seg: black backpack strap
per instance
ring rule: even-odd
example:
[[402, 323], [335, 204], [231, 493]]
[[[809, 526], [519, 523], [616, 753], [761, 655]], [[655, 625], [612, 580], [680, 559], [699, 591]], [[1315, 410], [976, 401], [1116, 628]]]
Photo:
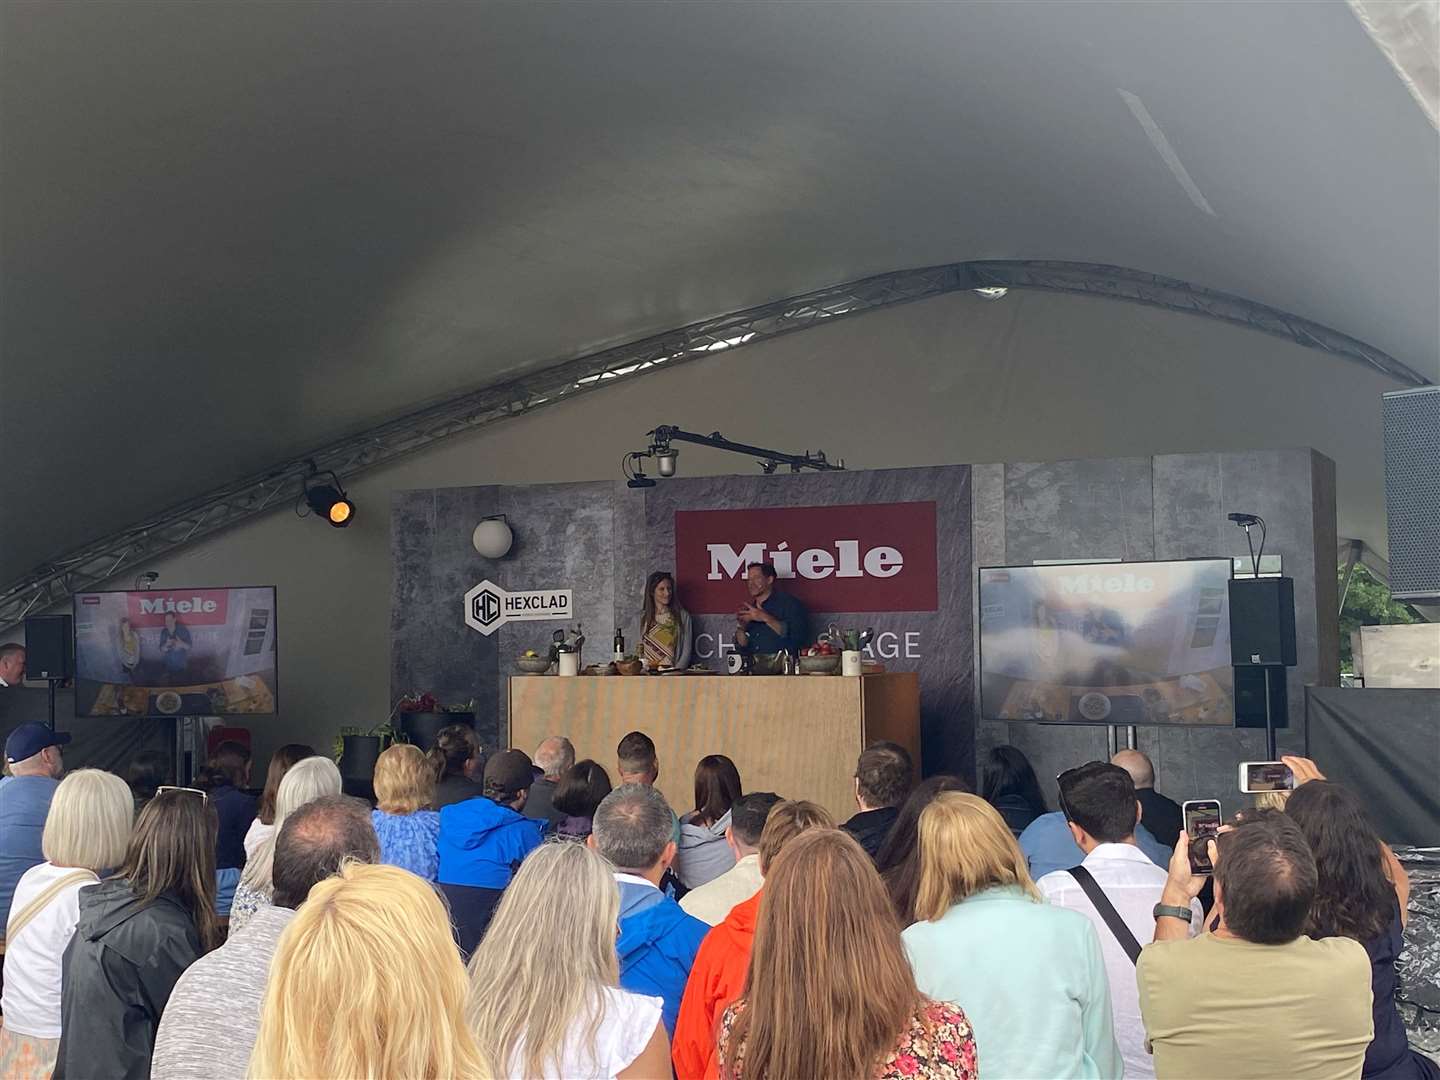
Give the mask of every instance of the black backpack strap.
[[1113, 935], [1132, 962], [1137, 963], [1141, 950], [1141, 946], [1118, 912], [1088, 870], [1082, 866], [1077, 866], [1067, 870], [1086, 894]]

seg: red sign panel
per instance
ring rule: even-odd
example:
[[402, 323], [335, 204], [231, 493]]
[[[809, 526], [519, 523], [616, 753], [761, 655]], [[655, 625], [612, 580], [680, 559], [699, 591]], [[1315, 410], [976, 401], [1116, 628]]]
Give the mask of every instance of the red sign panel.
[[775, 565], [781, 588], [797, 597], [813, 612], [935, 611], [939, 608], [935, 502], [901, 503], [735, 510], [677, 511], [675, 515], [676, 572], [680, 603], [694, 613], [732, 613], [746, 599], [744, 581], [746, 564], [768, 561]]
[[174, 615], [180, 623], [189, 626], [207, 626], [226, 624], [229, 590], [186, 589], [188, 590], [132, 592], [127, 597], [128, 615], [134, 627], [164, 627], [166, 615]]

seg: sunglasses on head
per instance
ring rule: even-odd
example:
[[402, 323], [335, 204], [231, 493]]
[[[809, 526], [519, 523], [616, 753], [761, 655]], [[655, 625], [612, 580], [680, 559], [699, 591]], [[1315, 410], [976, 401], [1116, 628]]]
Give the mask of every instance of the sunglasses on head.
[[156, 792], [157, 796], [169, 792], [181, 792], [199, 796], [203, 802], [208, 802], [208, 793], [200, 789], [180, 786], [166, 785], [157, 787]]
[[1072, 816], [1066, 803], [1064, 791], [1067, 780], [1082, 770], [1098, 764], [1109, 764], [1107, 762], [1097, 759], [1063, 771], [1056, 776], [1057, 792], [1060, 809], [1065, 816], [1067, 820], [1071, 820]]

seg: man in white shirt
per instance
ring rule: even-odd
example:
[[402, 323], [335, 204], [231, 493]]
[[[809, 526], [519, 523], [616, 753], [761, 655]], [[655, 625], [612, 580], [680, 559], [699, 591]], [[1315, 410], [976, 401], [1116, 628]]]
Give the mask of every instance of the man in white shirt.
[[721, 924], [735, 906], [749, 899], [759, 891], [763, 883], [758, 846], [770, 810], [782, 800], [774, 792], [752, 792], [736, 800], [730, 809], [731, 824], [725, 831], [725, 839], [735, 856], [735, 865], [719, 877], [687, 893], [679, 903], [684, 911], [711, 926]]
[[[1063, 773], [1058, 780], [1061, 805], [1070, 833], [1085, 856], [1081, 865], [1128, 929], [1134, 953], [1154, 936], [1155, 910], [1168, 876], [1136, 845], [1135, 832], [1142, 813], [1132, 777], [1119, 766], [1097, 761]], [[1110, 988], [1115, 1034], [1123, 1055], [1126, 1077], [1155, 1077], [1154, 1060], [1145, 1047], [1145, 1031], [1140, 1012], [1135, 962], [1070, 869], [1045, 874], [1037, 884], [1050, 903], [1077, 911], [1092, 921], [1100, 941]], [[1191, 934], [1198, 933], [1203, 916], [1197, 901], [1192, 901]]]
[[26, 661], [26, 650], [24, 646], [13, 642], [0, 645], [0, 688], [9, 688], [19, 686], [23, 684]]

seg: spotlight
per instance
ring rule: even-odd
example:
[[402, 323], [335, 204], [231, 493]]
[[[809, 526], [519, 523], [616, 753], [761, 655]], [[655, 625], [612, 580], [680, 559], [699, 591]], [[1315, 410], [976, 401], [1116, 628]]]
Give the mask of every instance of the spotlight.
[[472, 532], [472, 543], [479, 554], [488, 559], [498, 559], [504, 557], [511, 549], [514, 537], [513, 532], [503, 515], [483, 518]]
[[325, 519], [333, 528], [346, 528], [351, 522], [355, 514], [355, 505], [348, 497], [335, 473], [315, 473], [305, 479], [303, 500], [313, 513]]
[[1243, 513], [1232, 513], [1228, 515], [1228, 520], [1243, 528], [1250, 527], [1260, 524], [1260, 520], [1256, 515]]
[[676, 473], [677, 466], [678, 450], [668, 446], [664, 446], [656, 449], [654, 457], [657, 463], [657, 470], [659, 475], [666, 478], [673, 477]]
[[976, 288], [972, 290], [975, 294], [983, 299], [990, 300], [996, 300], [1002, 298], [1007, 295], [1008, 288], [999, 286], [986, 286]]

